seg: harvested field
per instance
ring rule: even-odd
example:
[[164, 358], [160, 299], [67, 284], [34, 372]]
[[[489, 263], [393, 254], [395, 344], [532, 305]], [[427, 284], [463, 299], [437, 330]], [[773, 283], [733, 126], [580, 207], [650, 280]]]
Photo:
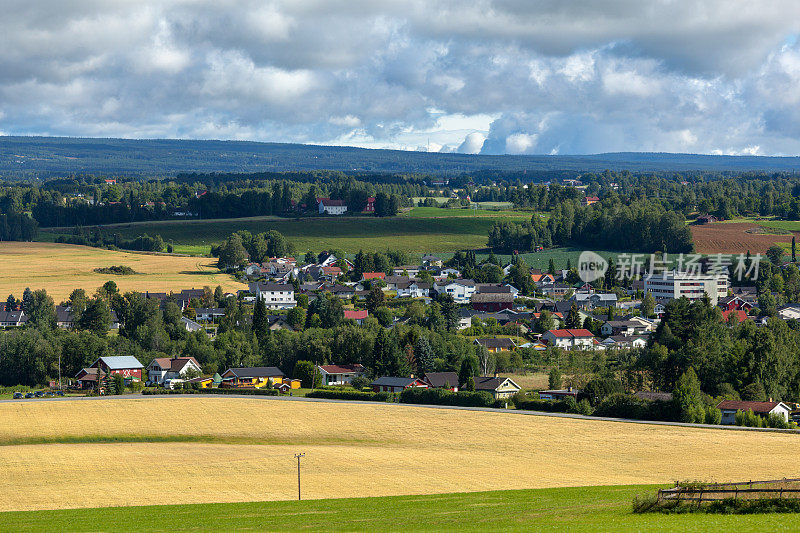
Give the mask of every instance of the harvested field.
[[793, 233], [780, 234], [771, 234], [763, 227], [752, 223], [744, 222], [742, 223], [716, 223], [692, 226], [691, 229], [696, 251], [703, 254], [713, 254], [717, 253], [734, 254], [745, 253], [749, 250], [751, 254], [764, 253], [772, 244], [787, 244], [791, 242]]
[[[676, 478], [716, 481], [783, 477], [794, 458], [798, 435], [676, 427], [532, 416], [522, 414], [424, 408], [402, 405], [330, 403], [254, 398], [137, 398], [0, 403], [0, 465], [0, 511], [10, 510], [295, 499], [296, 452], [306, 452], [303, 465], [304, 498], [322, 498], [421, 494], [502, 489], [652, 483], [668, 483]], [[90, 441], [115, 436], [121, 442], [129, 435], [137, 441], [105, 444]], [[62, 438], [70, 444], [41, 444]], [[150, 435], [155, 442], [141, 442]], [[184, 441], [168, 442], [170, 436]]]
[[[62, 244], [17, 242], [0, 242], [0, 293], [4, 298], [9, 294], [13, 294], [19, 299], [27, 286], [33, 289], [46, 289], [57, 303], [66, 299], [74, 288], [84, 288], [90, 295], [107, 280], [113, 280], [122, 292], [135, 290], [140, 291], [165, 292], [220, 285], [229, 292], [247, 287], [228, 275], [219, 272], [213, 265], [214, 259], [206, 258], [143, 254], [105, 250], [91, 247]], [[114, 265], [130, 266], [137, 274], [123, 276], [97, 273], [94, 269]]]

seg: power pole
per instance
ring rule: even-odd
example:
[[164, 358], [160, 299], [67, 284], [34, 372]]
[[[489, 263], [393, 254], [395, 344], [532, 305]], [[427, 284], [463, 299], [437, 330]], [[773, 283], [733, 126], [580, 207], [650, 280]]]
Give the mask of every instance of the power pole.
[[294, 456], [297, 460], [297, 465], [298, 485], [298, 500], [301, 500], [301, 487], [300, 466], [300, 459], [305, 456], [305, 453], [301, 453], [299, 454], [295, 454], [295, 456]]

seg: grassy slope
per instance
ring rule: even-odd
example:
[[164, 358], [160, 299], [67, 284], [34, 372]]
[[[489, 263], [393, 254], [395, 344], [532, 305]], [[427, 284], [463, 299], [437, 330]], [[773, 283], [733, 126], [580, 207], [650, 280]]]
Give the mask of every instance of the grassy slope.
[[[299, 251], [333, 249], [354, 253], [361, 249], [368, 251], [382, 251], [388, 249], [397, 249], [413, 253], [454, 251], [460, 249], [485, 247], [489, 228], [496, 219], [525, 219], [529, 217], [527, 213], [479, 211], [477, 217], [466, 211], [431, 208], [415, 208], [410, 215], [388, 218], [361, 217], [284, 219], [272, 217], [200, 221], [169, 221], [114, 225], [106, 226], [109, 233], [118, 233], [122, 238], [129, 239], [142, 234], [159, 235], [166, 241], [178, 244], [176, 251], [207, 252], [211, 244], [221, 242], [235, 230], [248, 230], [255, 233], [276, 229], [291, 240]], [[425, 210], [444, 212], [438, 219]], [[52, 236], [43, 232], [42, 240], [52, 240]]]
[[655, 487], [631, 486], [611, 486], [487, 492], [372, 498], [214, 504], [103, 508], [70, 510], [0, 513], [0, 531], [194, 531], [198, 530], [219, 531], [243, 530], [270, 531], [324, 530], [503, 531], [535, 530], [546, 531], [734, 531], [796, 530], [800, 525], [800, 515], [746, 515], [734, 516], [693, 514], [687, 515], [631, 514], [630, 507], [632, 497]]

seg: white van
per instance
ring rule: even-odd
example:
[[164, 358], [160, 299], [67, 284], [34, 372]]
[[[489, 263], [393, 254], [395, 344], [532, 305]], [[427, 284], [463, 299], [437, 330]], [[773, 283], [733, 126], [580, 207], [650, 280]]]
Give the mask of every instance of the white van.
[[186, 380], [182, 379], [174, 378], [176, 379], [168, 379], [163, 382], [163, 386], [168, 389], [173, 390], [177, 384], [183, 383]]

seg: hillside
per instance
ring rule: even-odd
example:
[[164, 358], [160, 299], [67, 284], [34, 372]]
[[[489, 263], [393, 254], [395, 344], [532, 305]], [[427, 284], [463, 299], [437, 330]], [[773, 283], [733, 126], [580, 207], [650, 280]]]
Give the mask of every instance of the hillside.
[[479, 173], [518, 173], [524, 179], [567, 176], [582, 172], [601, 172], [605, 170], [629, 170], [633, 172], [708, 171], [781, 171], [800, 172], [800, 157], [723, 156], [655, 153], [619, 153], [588, 155], [528, 156], [434, 153], [293, 144], [203, 140], [150, 140], [0, 136], [0, 176], [8, 178], [41, 178], [71, 174], [167, 176], [182, 172], [243, 172], [327, 169], [349, 172], [369, 171], [444, 174]]

